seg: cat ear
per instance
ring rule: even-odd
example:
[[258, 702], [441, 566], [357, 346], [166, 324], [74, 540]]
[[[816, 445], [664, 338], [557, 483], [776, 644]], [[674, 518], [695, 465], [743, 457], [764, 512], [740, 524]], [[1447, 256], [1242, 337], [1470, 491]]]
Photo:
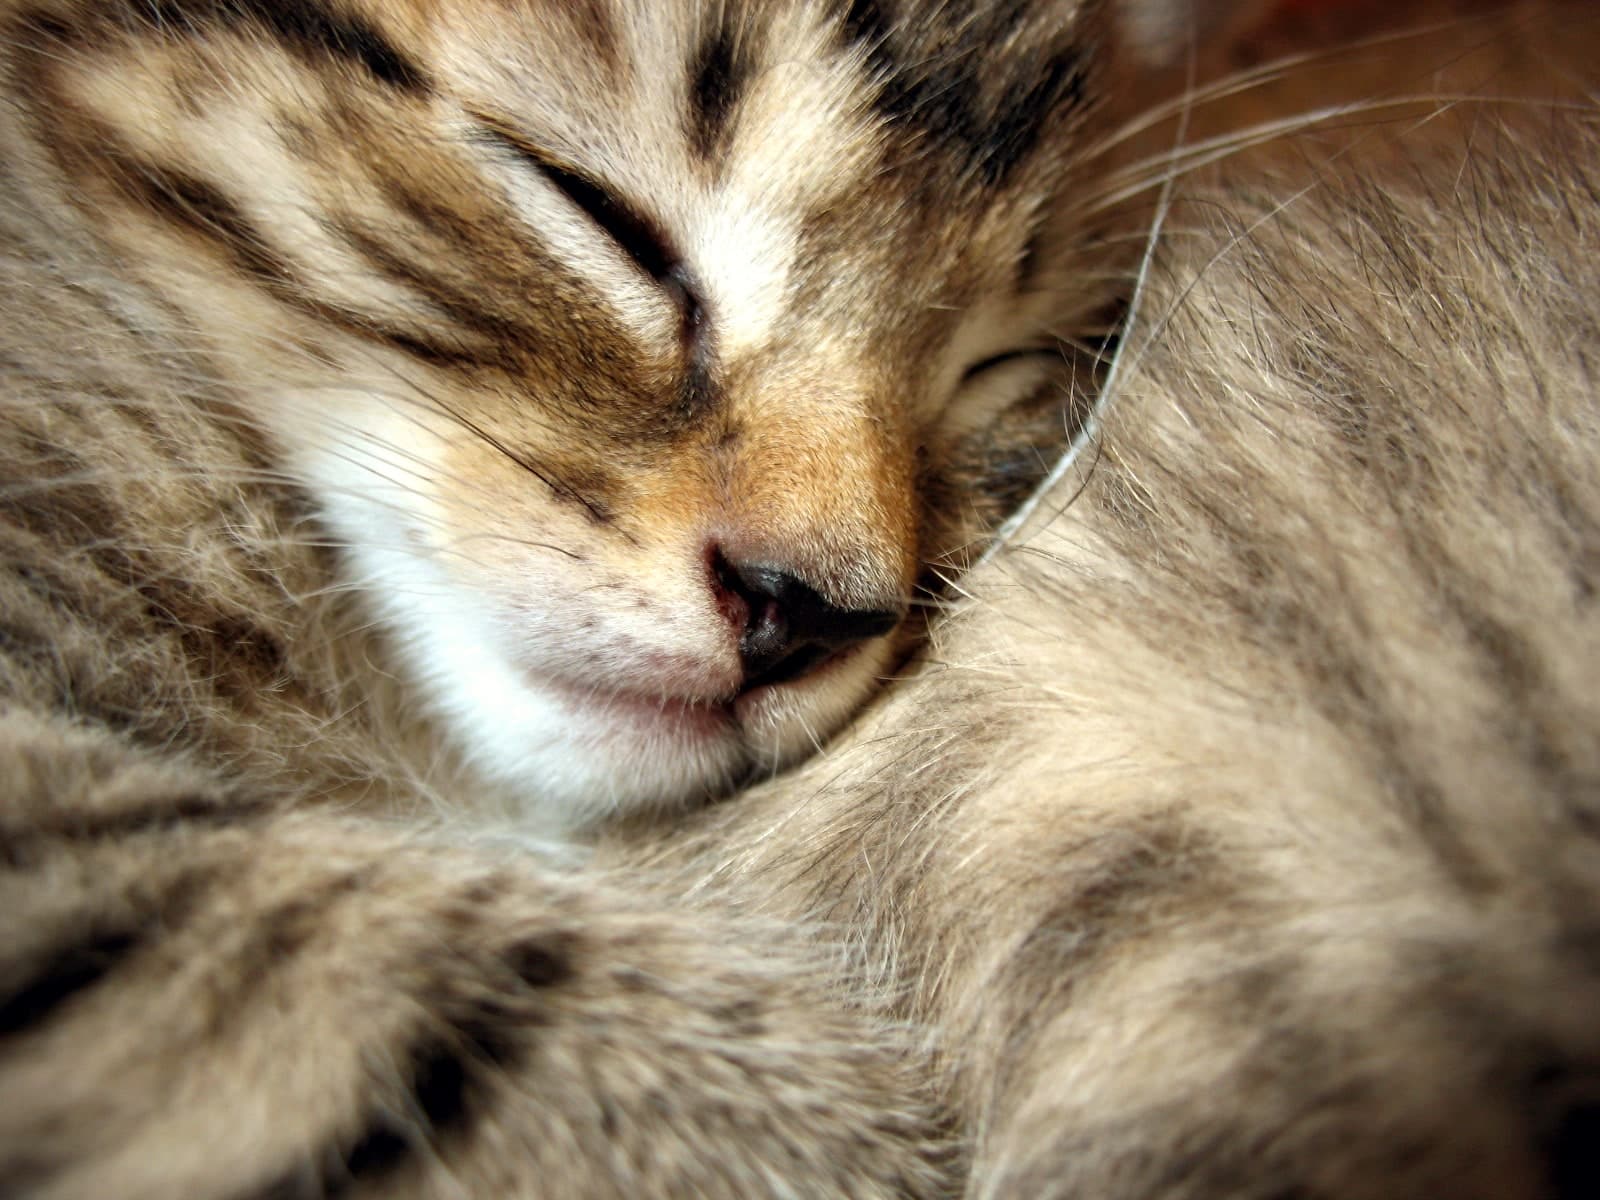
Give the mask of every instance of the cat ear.
[[1155, 69], [1176, 65], [1189, 55], [1214, 51], [1249, 26], [1272, 6], [1271, 0], [1112, 0], [1111, 5], [1123, 44], [1140, 66]]

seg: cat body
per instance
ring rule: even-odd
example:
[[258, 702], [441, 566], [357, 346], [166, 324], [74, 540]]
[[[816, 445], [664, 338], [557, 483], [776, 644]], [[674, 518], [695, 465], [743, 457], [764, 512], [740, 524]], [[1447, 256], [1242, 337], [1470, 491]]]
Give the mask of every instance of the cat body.
[[1247, 175], [1174, 209], [1094, 430], [1013, 543], [962, 579], [965, 604], [936, 628], [922, 668], [893, 687], [826, 758], [696, 819], [703, 827], [630, 852], [746, 897], [768, 913], [833, 919], [895, 963], [907, 1010], [929, 1034], [942, 1092], [973, 1140], [968, 1195], [1033, 1197], [1575, 1197], [1595, 1194], [1600, 1103], [1600, 967], [1595, 938], [1600, 907], [1600, 617], [1593, 574], [1600, 540], [1600, 269], [1587, 248], [1600, 233], [1600, 125], [1582, 105], [1570, 112], [1468, 113], [1463, 137], [1369, 173], [1333, 159]]
[[652, 891], [647, 874], [573, 876], [568, 849], [546, 843], [610, 812], [700, 800], [816, 746], [902, 650], [894, 634], [923, 570], [968, 555], [971, 535], [1048, 464], [1031, 440], [1060, 441], [1066, 366], [1056, 338], [1114, 292], [1063, 187], [1096, 92], [1101, 25], [1067, 4], [901, 15], [873, 4], [276, 3], [7, 1], [0, 8], [3, 419], [0, 423], [0, 1091], [0, 1192], [34, 1196], [309, 1195], [941, 1195], [956, 1158], [895, 1017], [852, 956], [710, 899], [702, 906]]
[[[1595, 880], [1590, 549], [1594, 534], [1595, 143], [1581, 112], [1405, 170], [1375, 191], [1327, 177], [1205, 197], [1171, 214], [1101, 411], [1023, 533], [970, 573], [920, 662], [819, 759], [710, 808], [616, 824], [582, 865], [532, 849], [530, 834], [699, 797], [806, 748], [865, 696], [920, 570], [955, 561], [1040, 470], [1040, 431], [1077, 420], [1054, 331], [1078, 328], [1103, 305], [1131, 242], [1096, 226], [1137, 176], [1096, 178], [1086, 114], [1114, 99], [1106, 12], [1040, 3], [973, 13], [880, 5], [46, 3], [4, 5], [4, 379], [0, 539], [0, 1095], [0, 1192], [33, 1197], [619, 1196], [1581, 1196], [1592, 1179]], [[780, 637], [760, 598], [830, 619]]]

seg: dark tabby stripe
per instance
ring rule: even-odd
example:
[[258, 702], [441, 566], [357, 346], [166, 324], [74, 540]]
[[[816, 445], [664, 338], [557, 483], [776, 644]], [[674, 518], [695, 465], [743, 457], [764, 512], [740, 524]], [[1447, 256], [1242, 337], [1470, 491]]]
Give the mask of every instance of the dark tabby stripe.
[[263, 282], [282, 286], [293, 280], [287, 263], [269, 248], [265, 239], [233, 201], [213, 185], [185, 173], [127, 157], [119, 174], [123, 182], [138, 192], [150, 207], [168, 220], [221, 245], [244, 274]]
[[712, 159], [731, 136], [734, 115], [748, 82], [751, 66], [747, 56], [740, 53], [740, 46], [733, 29], [724, 21], [706, 36], [690, 66], [690, 84], [687, 129], [692, 146], [703, 159]]
[[97, 984], [121, 962], [141, 946], [144, 939], [139, 931], [128, 929], [112, 929], [93, 933], [78, 943], [58, 948], [31, 971], [28, 980], [0, 1001], [0, 1037], [12, 1036], [26, 1031], [44, 1022], [69, 1000]]
[[54, 1018], [67, 1003], [98, 985], [145, 946], [167, 938], [188, 920], [201, 897], [217, 885], [222, 876], [211, 867], [194, 867], [177, 872], [158, 882], [148, 884], [147, 894], [137, 901], [136, 911], [112, 918], [83, 915], [77, 930], [61, 935], [56, 945], [46, 948], [35, 962], [14, 961], [0, 964], [0, 1037], [23, 1034]]
[[68, 809], [30, 815], [25, 833], [13, 835], [0, 828], [0, 845], [22, 837], [37, 841], [48, 839], [67, 841], [118, 841], [150, 833], [168, 832], [182, 826], [235, 828], [280, 812], [282, 805], [268, 800], [247, 800], [231, 797], [197, 793], [159, 798], [149, 802], [99, 812]]
[[449, 995], [423, 1000], [420, 1005], [434, 1017], [429, 1033], [417, 1037], [396, 1059], [405, 1095], [393, 1102], [375, 1104], [368, 1112], [356, 1138], [333, 1141], [251, 1190], [236, 1195], [229, 1200], [321, 1200], [346, 1194], [353, 1188], [382, 1180], [426, 1148], [435, 1153], [445, 1140], [468, 1138], [491, 1080], [518, 1071], [527, 1053], [527, 1033], [545, 1020], [536, 1006], [528, 1004], [529, 993], [561, 985], [574, 975], [569, 947], [562, 938], [554, 936], [521, 941], [485, 964], [486, 993], [467, 1001]]
[[1116, 842], [1106, 834], [1063, 857], [1061, 896], [1048, 905], [1006, 965], [1006, 971], [1020, 980], [1051, 978], [1057, 980], [1056, 1007], [1064, 1007], [1077, 980], [1093, 977], [1108, 957], [1180, 914], [1220, 911], [1245, 888], [1246, 882], [1205, 834], [1172, 812], [1119, 836]]
[[365, 17], [346, 11], [333, 0], [125, 0], [91, 6], [67, 18], [53, 13], [24, 13], [23, 26], [52, 40], [71, 42], [94, 41], [130, 28], [175, 37], [198, 36], [211, 29], [246, 30], [270, 35], [291, 52], [313, 63], [332, 60], [354, 66], [367, 76], [399, 92], [420, 96], [431, 94], [432, 85], [424, 69], [405, 54]]
[[398, 327], [373, 315], [355, 312], [316, 298], [298, 281], [288, 262], [271, 247], [267, 239], [230, 197], [210, 183], [142, 159], [117, 148], [117, 138], [107, 130], [98, 138], [103, 148], [98, 166], [113, 172], [117, 184], [168, 220], [220, 247], [242, 273], [272, 291], [275, 296], [313, 316], [370, 341], [385, 344], [428, 363], [450, 369], [514, 368], [499, 340], [477, 344], [446, 338], [426, 329]]
[[[909, 35], [893, 13], [891, 0], [847, 0], [840, 16], [845, 45], [860, 49], [877, 83], [875, 106], [886, 119], [927, 133], [926, 145], [960, 153], [968, 167], [986, 187], [1000, 187], [1035, 148], [1042, 131], [1062, 107], [1080, 108], [1086, 100], [1090, 54], [1070, 45], [1043, 58], [1034, 70], [1008, 83], [992, 101], [985, 98], [984, 75], [994, 69], [993, 45], [1008, 38], [1025, 14], [1021, 4], [1004, 2], [981, 14], [969, 6], [953, 6], [923, 20], [949, 22], [951, 27], [918, 39], [918, 50], [903, 45]], [[938, 48], [932, 54], [920, 50], [922, 41]]]
[[362, 228], [347, 220], [332, 223], [329, 229], [379, 273], [424, 298], [451, 321], [477, 339], [479, 361], [514, 371], [519, 365], [515, 352], [519, 347], [531, 355], [538, 355], [549, 339], [532, 326], [486, 308], [470, 292], [407, 254], [408, 246], [387, 244], [377, 232]]
[[1319, 578], [1296, 542], [1298, 531], [1263, 528], [1249, 516], [1211, 501], [1194, 501], [1222, 546], [1219, 553], [1235, 564], [1232, 576], [1217, 583], [1218, 598], [1234, 613], [1239, 626], [1268, 644], [1287, 661], [1299, 661], [1311, 685], [1306, 692], [1311, 703], [1331, 725], [1362, 734], [1377, 779], [1388, 794], [1393, 809], [1404, 816], [1440, 866], [1467, 895], [1479, 895], [1493, 886], [1492, 874], [1461, 836], [1440, 784], [1416, 758], [1404, 732], [1410, 724], [1385, 686], [1382, 661], [1371, 656], [1364, 631], [1347, 629], [1336, 612], [1308, 603], [1302, 598], [1320, 594]]

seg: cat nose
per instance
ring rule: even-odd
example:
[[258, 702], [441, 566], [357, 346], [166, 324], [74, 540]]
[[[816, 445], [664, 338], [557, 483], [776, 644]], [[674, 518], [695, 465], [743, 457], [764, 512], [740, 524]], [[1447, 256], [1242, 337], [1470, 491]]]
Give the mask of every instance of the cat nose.
[[734, 563], [717, 554], [713, 565], [718, 584], [730, 595], [743, 602], [744, 619], [738, 648], [744, 672], [744, 691], [798, 679], [843, 648], [887, 634], [900, 622], [901, 610], [885, 608], [857, 609], [837, 607], [792, 573], [767, 563]]

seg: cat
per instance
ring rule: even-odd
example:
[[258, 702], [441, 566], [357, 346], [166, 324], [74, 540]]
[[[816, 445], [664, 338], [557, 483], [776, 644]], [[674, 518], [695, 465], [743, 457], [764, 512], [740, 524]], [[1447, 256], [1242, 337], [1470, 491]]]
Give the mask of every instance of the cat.
[[[62, 661], [10, 689], [42, 707], [69, 693], [81, 717], [134, 722], [142, 740], [236, 761], [261, 787], [332, 796], [350, 776], [394, 782], [396, 748], [429, 793], [473, 790], [526, 827], [561, 836], [619, 810], [699, 800], [808, 752], [847, 716], [904, 647], [895, 639], [924, 566], [958, 556], [975, 535], [956, 504], [997, 412], [1039, 396], [1041, 440], [1061, 437], [1062, 340], [1112, 297], [1086, 223], [1067, 221], [1059, 183], [1090, 122], [1100, 69], [1093, 24], [1060, 4], [1020, 5], [980, 17], [896, 18], [875, 4], [477, 5], [315, 3], [14, 3], [5, 6], [9, 252], [10, 410], [29, 409], [6, 451], [12, 478], [67, 477], [36, 500], [47, 529], [12, 561], [43, 556], [104, 607], [89, 620], [124, 630], [123, 663], [77, 691]], [[78, 422], [101, 435], [61, 456], [44, 421]], [[386, 676], [401, 680], [405, 714], [364, 720]], [[77, 504], [83, 549], [60, 542], [59, 507]], [[102, 542], [112, 511], [135, 548]], [[160, 480], [176, 457], [188, 473], [180, 489]], [[353, 603], [309, 604], [341, 590]]]
[[5, 0], [0, 5], [0, 312], [0, 781], [0, 1089], [0, 1192], [33, 1195], [324, 1195], [348, 1190], [705, 1196], [940, 1194], [955, 1156], [897, 1025], [826, 938], [782, 949], [767, 922], [653, 893], [644, 877], [572, 873], [582, 832], [617, 813], [683, 809], [809, 753], [850, 714], [917, 635], [912, 599], [973, 557], [983, 533], [1043, 474], [1075, 416], [1071, 336], [1094, 333], [1122, 291], [1125, 250], [1100, 230], [1110, 210], [1079, 180], [1114, 57], [1105, 9], [1040, 0], [969, 14], [939, 4], [349, 0]]
[[[1435, 195], [1466, 197], [1439, 235], [1397, 199], [1387, 236], [1342, 255], [1317, 234], [1381, 205], [1359, 189], [1287, 206], [1280, 227], [1305, 233], [1253, 268], [1229, 225], [1201, 240], [1203, 202], [1171, 219], [1130, 332], [1093, 417], [1060, 335], [1091, 333], [1128, 287], [1125, 200], [1170, 170], [1109, 165], [1133, 147], [1114, 7], [1016, 3], [973, 14], [943, 4], [105, 3], [4, 4], [4, 394], [0, 643], [0, 1191], [47, 1197], [1265, 1195], [1583, 1191], [1591, 1047], [1554, 1008], [1588, 1002], [1581, 948], [1589, 897], [1580, 787], [1544, 791], [1564, 859], [1524, 815], [1435, 804], [1445, 836], [1409, 840], [1390, 818], [1429, 792], [1351, 789], [1364, 834], [1295, 791], [1264, 790], [1318, 748], [1356, 780], [1433, 778], [1378, 720], [1321, 743], [1353, 695], [1327, 658], [1251, 631], [1307, 630], [1300, 558], [1192, 514], [1252, 501], [1240, 467], [1325, 467], [1287, 514], [1364, 526], [1337, 485], [1341, 467], [1414, 512], [1420, 477], [1380, 471], [1431, 428], [1472, 446], [1481, 409], [1369, 409], [1362, 460], [1312, 407], [1301, 458], [1278, 459], [1294, 406], [1238, 402], [1258, 385], [1243, 318], [1264, 331], [1314, 266], [1318, 292], [1393, 303], [1370, 279], [1387, 254], [1436, 292], [1469, 270], [1546, 289], [1452, 315], [1443, 339], [1551, 331], [1540, 379], [1568, 379], [1590, 289], [1528, 263], [1584, 265], [1587, 141], [1508, 143], [1504, 181], [1448, 163]], [[683, 806], [793, 759], [847, 716], [916, 631], [912, 585], [966, 566], [1071, 434], [1104, 466], [1045, 492], [1030, 531], [952, 585], [976, 599], [936, 619], [921, 663], [811, 766], [693, 813]], [[1361, 931], [1416, 917], [1467, 965], [1462, 995], [1514, 1011], [1470, 1026], [1483, 1055], [1462, 1069], [1436, 1048], [1456, 1029], [1449, 956], [1396, 963], [1410, 942], [1312, 936], [1363, 901]], [[1358, 321], [1310, 339], [1281, 328], [1276, 374], [1340, 400], [1338, 362], [1381, 363], [1386, 343]], [[1570, 456], [1538, 464], [1570, 506], [1503, 510], [1559, 570], [1583, 571], [1582, 543], [1537, 540], [1586, 511], [1582, 421]], [[1592, 722], [1570, 720], [1485, 744], [1474, 764], [1560, 783]], [[1503, 228], [1470, 201], [1489, 197], [1544, 240], [1453, 265], [1442, 249]], [[1273, 801], [1350, 839], [1336, 873], [1274, 821]], [[1490, 913], [1461, 887], [1507, 862], [1534, 866], [1529, 888]], [[1540, 695], [1394, 671], [1476, 711]], [[1584, 664], [1583, 626], [1533, 602], [1523, 616]], [[610, 820], [585, 863], [530, 843]], [[1436, 866], [1457, 872], [1386, 907], [1382, 888]], [[1229, 683], [1228, 665], [1278, 684], [1269, 707]], [[1321, 704], [1324, 723], [1289, 732], [1262, 717]], [[1212, 200], [1258, 225], [1286, 201]], [[1238, 822], [1200, 801], [1238, 780]], [[1227, 608], [1188, 604], [1235, 569]], [[1456, 512], [1479, 475], [1445, 475]], [[1369, 560], [1408, 567], [1403, 538]], [[1365, 1042], [1362, 1012], [1393, 1018]]]

